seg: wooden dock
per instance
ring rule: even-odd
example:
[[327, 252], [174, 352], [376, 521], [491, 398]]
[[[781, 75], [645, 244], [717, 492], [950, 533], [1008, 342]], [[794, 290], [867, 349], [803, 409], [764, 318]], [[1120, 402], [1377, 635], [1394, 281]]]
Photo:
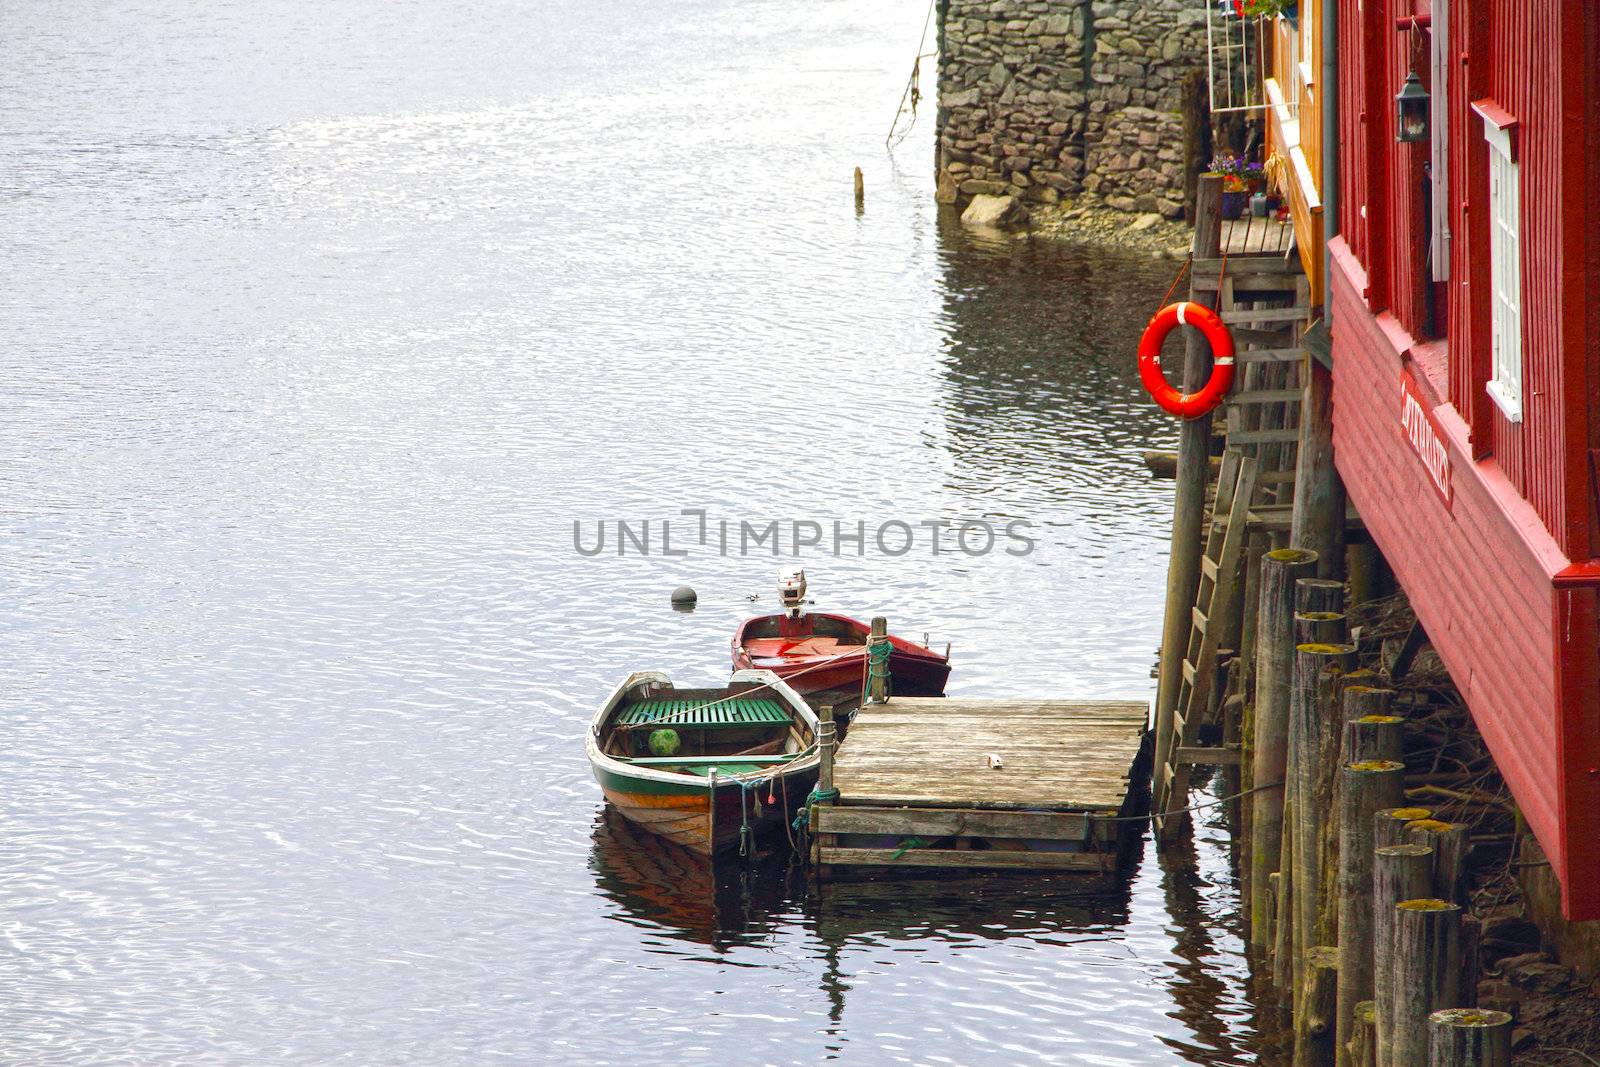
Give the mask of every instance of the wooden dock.
[[1140, 702], [898, 697], [859, 709], [835, 755], [832, 777], [839, 799], [810, 808], [811, 860], [819, 878], [828, 879], [857, 870], [877, 872], [926, 868], [1004, 869], [1105, 874], [1114, 872], [1144, 828], [1140, 820], [1114, 821], [1146, 811], [1149, 747], [1146, 741], [1147, 704]]

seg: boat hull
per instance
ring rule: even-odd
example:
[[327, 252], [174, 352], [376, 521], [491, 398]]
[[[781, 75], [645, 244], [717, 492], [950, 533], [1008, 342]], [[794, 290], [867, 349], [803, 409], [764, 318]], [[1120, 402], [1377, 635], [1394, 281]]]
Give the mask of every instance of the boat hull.
[[[807, 618], [836, 632], [849, 635], [847, 641], [859, 640], [861, 644], [835, 643], [814, 652], [807, 649], [818, 647], [815, 639], [788, 641], [767, 636], [768, 631], [783, 623], [779, 616], [753, 618], [741, 626], [732, 643], [733, 670], [752, 669], [770, 670], [801, 695], [840, 689], [863, 689], [866, 672], [865, 640], [870, 628], [861, 622], [842, 615], [816, 613]], [[943, 696], [950, 671], [948, 656], [893, 635], [888, 635], [892, 650], [889, 661], [890, 693], [906, 696]]]
[[713, 792], [709, 781], [689, 778], [680, 783], [646, 779], [596, 762], [592, 768], [606, 800], [625, 818], [638, 827], [701, 854], [710, 855], [738, 847], [741, 827], [747, 824], [757, 835], [777, 830], [801, 808], [816, 781], [818, 769], [813, 761], [806, 766], [794, 767], [754, 780], [748, 789], [733, 781], [720, 780], [714, 789], [715, 819], [710, 817]]

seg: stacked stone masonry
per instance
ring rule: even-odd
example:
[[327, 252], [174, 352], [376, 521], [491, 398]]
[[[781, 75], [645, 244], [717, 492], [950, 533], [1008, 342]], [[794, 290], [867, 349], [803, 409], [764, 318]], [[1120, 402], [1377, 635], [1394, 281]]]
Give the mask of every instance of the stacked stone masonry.
[[1206, 41], [1204, 0], [1143, 0], [1137, 3], [1036, 0], [942, 0], [940, 7], [941, 55], [939, 75], [939, 175], [941, 200], [963, 204], [975, 194], [1015, 195], [1030, 201], [1054, 204], [1064, 198], [1093, 193], [1111, 207], [1129, 211], [1158, 211], [1169, 219], [1182, 216], [1184, 175], [1181, 83], [1186, 73], [1204, 64]]

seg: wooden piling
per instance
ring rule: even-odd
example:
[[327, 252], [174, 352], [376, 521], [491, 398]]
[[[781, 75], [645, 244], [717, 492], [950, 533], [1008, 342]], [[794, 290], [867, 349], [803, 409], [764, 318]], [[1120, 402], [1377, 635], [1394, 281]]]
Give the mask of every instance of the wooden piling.
[[868, 676], [868, 696], [871, 703], [884, 703], [888, 698], [888, 685], [889, 673], [887, 660], [880, 660], [882, 647], [889, 644], [886, 617], [876, 616], [871, 619], [867, 648], [869, 665]]
[[[1395, 977], [1394, 936], [1396, 907], [1401, 901], [1413, 899], [1426, 890], [1431, 880], [1432, 849], [1422, 844], [1377, 845], [1373, 851], [1373, 893], [1372, 898], [1374, 1015], [1378, 1067], [1392, 1067], [1393, 1015]], [[1383, 812], [1374, 821], [1375, 838], [1383, 825]]]
[[1334, 466], [1332, 438], [1332, 374], [1330, 369], [1308, 354], [1302, 360], [1302, 401], [1300, 407], [1300, 435], [1291, 523], [1290, 544], [1319, 552], [1319, 575], [1325, 578], [1342, 578], [1345, 564], [1343, 548], [1345, 532], [1346, 496], [1342, 482]]
[[[1206, 492], [1209, 482], [1209, 461], [1212, 432], [1210, 417], [1180, 421], [1177, 465], [1155, 717], [1156, 746], [1153, 764], [1158, 768], [1168, 766], [1172, 753], [1175, 715], [1200, 577], [1201, 536]], [[1196, 189], [1193, 257], [1199, 259], [1221, 257], [1221, 176], [1200, 176]], [[1210, 373], [1210, 349], [1197, 330], [1186, 330], [1183, 390], [1188, 394], [1199, 390]], [[1191, 291], [1190, 300], [1215, 308], [1216, 294]]]
[[[1352, 690], [1346, 690], [1344, 736], [1341, 751], [1348, 762], [1359, 762], [1375, 760], [1401, 760], [1403, 748], [1401, 728], [1404, 720], [1398, 716], [1383, 714], [1367, 714], [1351, 718], [1351, 703], [1349, 695]], [[1353, 687], [1358, 694], [1364, 687]]]
[[834, 789], [834, 768], [836, 749], [836, 728], [834, 705], [822, 705], [818, 712], [818, 730], [819, 768], [817, 788], [818, 793], [826, 796], [831, 795]]
[[1344, 641], [1346, 630], [1346, 617], [1342, 612], [1328, 611], [1313, 611], [1309, 612], [1297, 612], [1295, 618], [1296, 644], [1321, 643], [1335, 643]]
[[1432, 897], [1404, 900], [1395, 906], [1394, 945], [1393, 1020], [1392, 1067], [1429, 1067], [1429, 1016], [1441, 1009], [1459, 1006], [1461, 907]]
[[1512, 1060], [1513, 1017], [1507, 1012], [1464, 1008], [1451, 1008], [1435, 1011], [1429, 1018], [1430, 1042], [1430, 1067], [1510, 1067]]
[[[1315, 572], [1316, 554], [1300, 549], [1281, 549], [1267, 552], [1262, 558], [1257, 608], [1253, 735], [1253, 783], [1258, 787], [1286, 781], [1289, 712], [1295, 653], [1293, 614], [1297, 581]], [[1265, 953], [1271, 945], [1266, 933], [1271, 923], [1268, 906], [1267, 878], [1278, 868], [1283, 838], [1285, 789], [1263, 789], [1252, 796], [1250, 860], [1251, 906], [1250, 918], [1251, 944], [1256, 953]]]
[[1301, 998], [1301, 1018], [1296, 1019], [1296, 1044], [1294, 1063], [1303, 1067], [1317, 1067], [1334, 1062], [1336, 991], [1341, 964], [1341, 953], [1337, 946], [1318, 945], [1308, 949], [1303, 992]]
[[1288, 754], [1290, 800], [1294, 805], [1292, 881], [1296, 988], [1300, 987], [1307, 950], [1315, 944], [1322, 882], [1323, 828], [1332, 809], [1333, 782], [1337, 769], [1338, 720], [1337, 685], [1357, 651], [1354, 646], [1343, 644], [1302, 644], [1297, 647], [1291, 706]]
[[1458, 904], [1463, 903], [1462, 886], [1466, 854], [1470, 844], [1467, 824], [1449, 823], [1425, 817], [1405, 824], [1404, 831], [1408, 842], [1432, 847], [1435, 852], [1431, 889], [1431, 896]]
[[1350, 1044], [1356, 1032], [1355, 1006], [1373, 998], [1373, 817], [1378, 810], [1396, 806], [1403, 796], [1404, 764], [1396, 761], [1348, 762], [1342, 770], [1339, 807], [1338, 918], [1338, 943], [1342, 952], [1338, 978], [1335, 1052], [1340, 1067], [1352, 1065]]
[[[1336, 612], [1343, 612], [1345, 604], [1344, 586], [1341, 582], [1333, 579], [1314, 577], [1300, 578], [1296, 583], [1295, 612], [1302, 613], [1323, 611]], [[1323, 564], [1319, 557], [1319, 568]]]
[[1291, 1005], [1294, 973], [1294, 887], [1292, 882], [1294, 802], [1290, 800], [1283, 805], [1278, 865], [1276, 891], [1272, 964], [1273, 984], [1286, 1006]]
[[864, 211], [864, 176], [860, 167], [855, 167], [853, 178], [855, 209], [858, 215]]
[[1376, 1067], [1377, 1059], [1377, 1047], [1375, 1025], [1375, 1008], [1373, 1000], [1358, 1002], [1354, 1007], [1354, 1027], [1348, 1046], [1342, 1050], [1350, 1067]]
[[1411, 843], [1408, 824], [1419, 820], [1430, 819], [1433, 813], [1432, 809], [1419, 807], [1398, 807], [1379, 810], [1374, 817], [1374, 847]]

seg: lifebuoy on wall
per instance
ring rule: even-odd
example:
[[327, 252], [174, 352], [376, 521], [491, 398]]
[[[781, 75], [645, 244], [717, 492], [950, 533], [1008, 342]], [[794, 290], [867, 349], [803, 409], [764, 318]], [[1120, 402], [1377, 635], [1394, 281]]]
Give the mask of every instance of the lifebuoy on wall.
[[[1149, 321], [1141, 339], [1138, 351], [1138, 365], [1141, 382], [1158, 405], [1169, 413], [1190, 419], [1208, 414], [1220, 404], [1231, 387], [1234, 375], [1234, 346], [1230, 331], [1215, 312], [1201, 304], [1186, 301], [1164, 306]], [[1180, 324], [1196, 327], [1206, 339], [1211, 349], [1213, 364], [1211, 376], [1197, 393], [1183, 394], [1166, 381], [1160, 362], [1162, 344], [1169, 333]]]

